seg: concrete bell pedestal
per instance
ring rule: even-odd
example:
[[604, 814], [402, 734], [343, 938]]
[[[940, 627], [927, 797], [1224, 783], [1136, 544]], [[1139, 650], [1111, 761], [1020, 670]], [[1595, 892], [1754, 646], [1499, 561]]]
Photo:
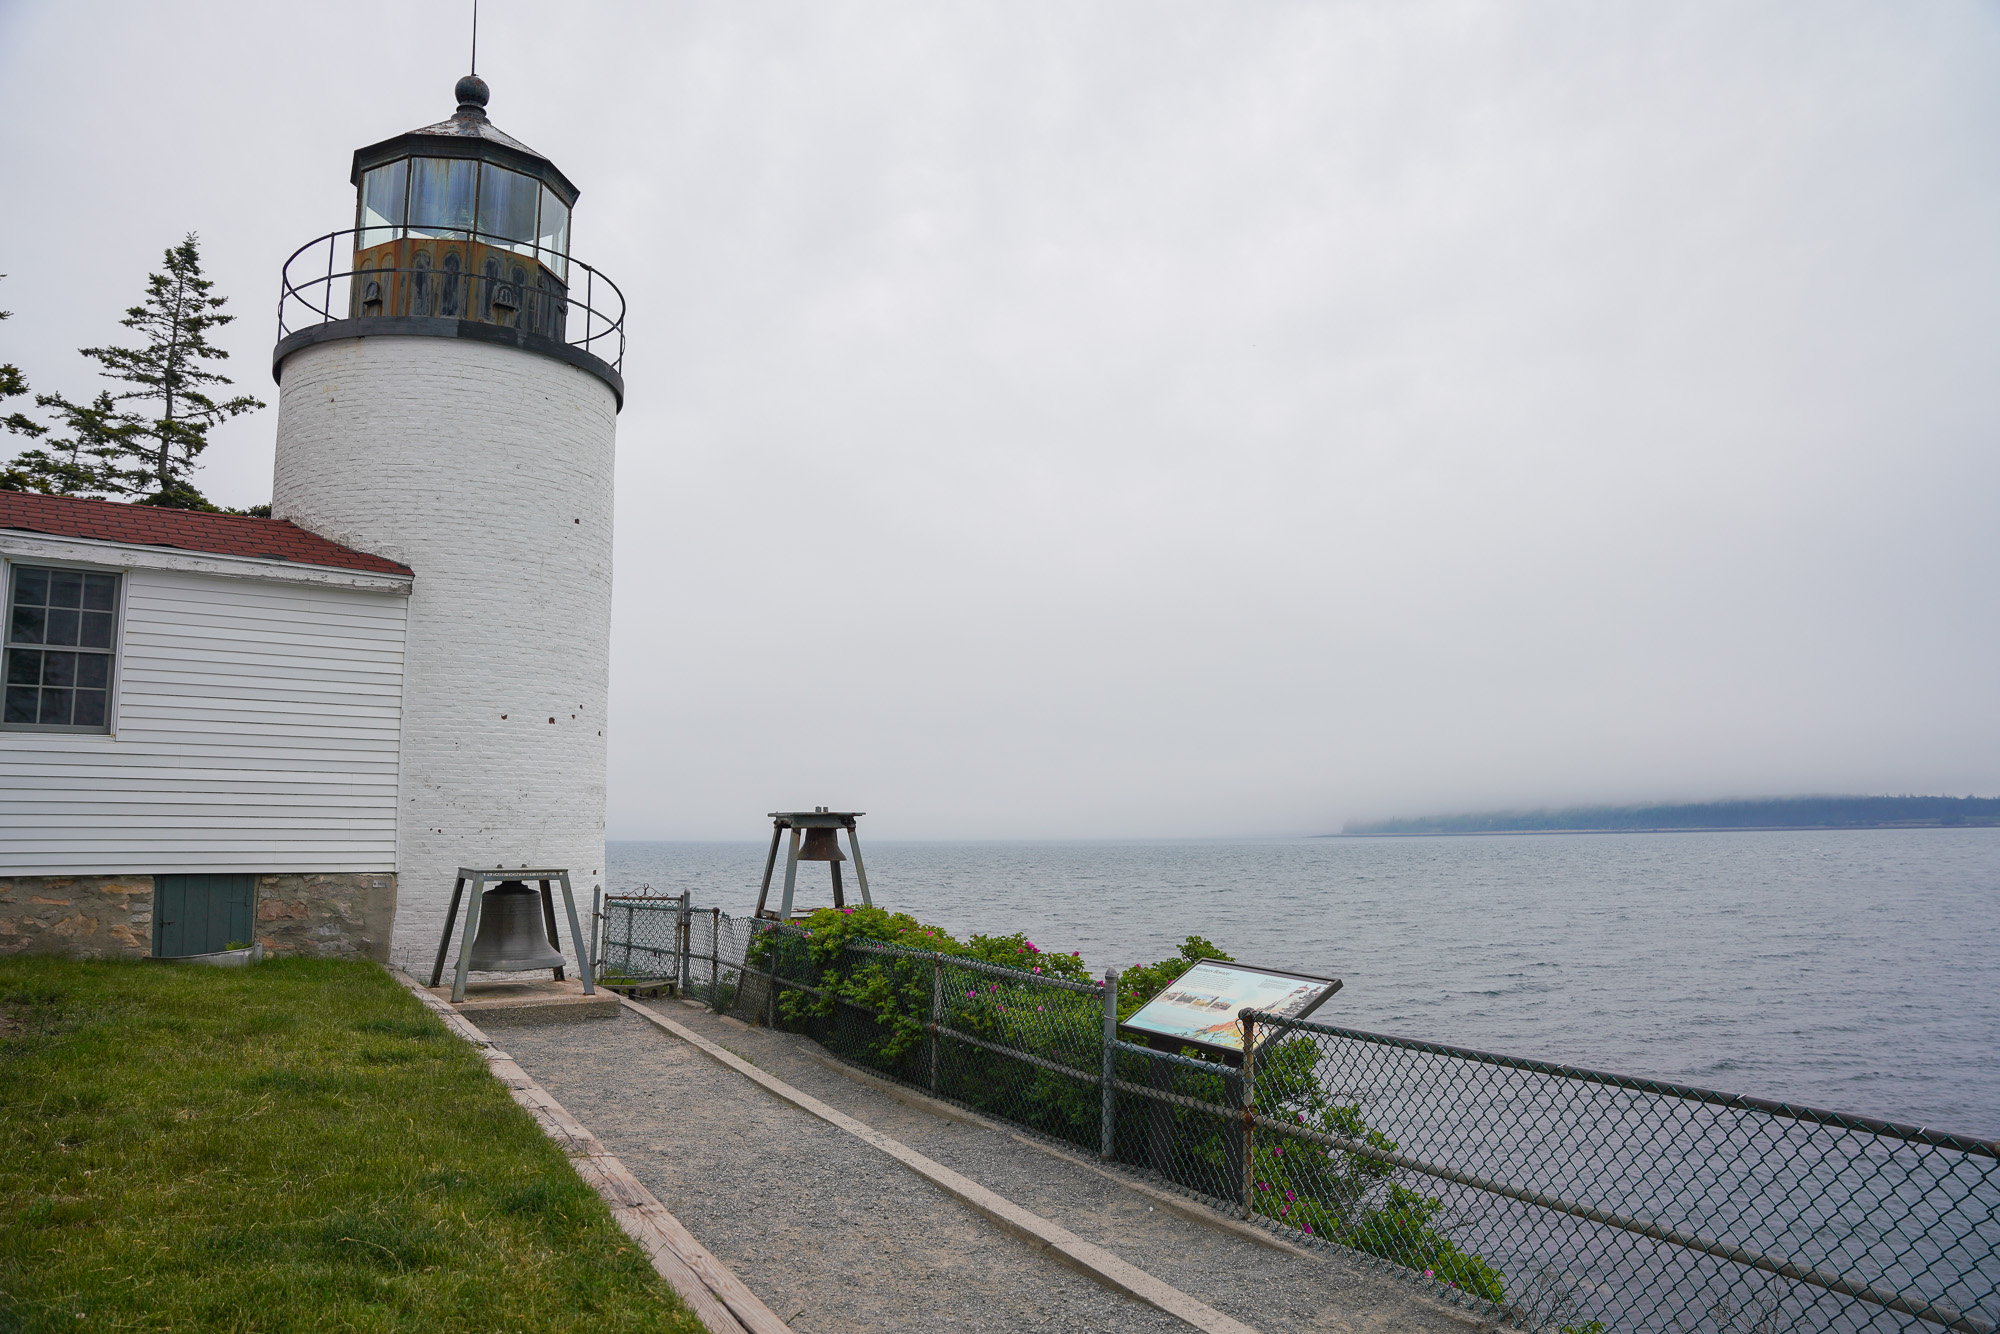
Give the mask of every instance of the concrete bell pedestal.
[[610, 1017], [620, 1012], [620, 997], [600, 988], [595, 995], [585, 994], [580, 980], [572, 978], [559, 981], [545, 977], [532, 979], [467, 981], [464, 1001], [453, 1003], [451, 984], [423, 988], [426, 992], [463, 1014], [478, 1026], [551, 1022]]

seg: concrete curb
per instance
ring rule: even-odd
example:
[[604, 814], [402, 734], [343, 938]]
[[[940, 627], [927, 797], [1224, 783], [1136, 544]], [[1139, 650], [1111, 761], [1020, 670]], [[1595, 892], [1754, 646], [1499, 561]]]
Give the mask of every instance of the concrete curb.
[[655, 1269], [693, 1309], [711, 1334], [791, 1334], [790, 1328], [687, 1231], [683, 1225], [598, 1140], [471, 1022], [408, 976], [392, 970], [392, 975], [456, 1034], [478, 1050], [493, 1073], [565, 1154], [580, 1177], [602, 1197], [623, 1230], [644, 1249]]
[[1001, 1229], [1111, 1289], [1174, 1316], [1206, 1334], [1258, 1334], [1254, 1329], [1216, 1310], [1052, 1222], [1026, 1210], [880, 1132], [798, 1090], [667, 1017], [627, 999], [626, 1008], [764, 1088], [777, 1097], [871, 1145], [923, 1179], [992, 1221]]

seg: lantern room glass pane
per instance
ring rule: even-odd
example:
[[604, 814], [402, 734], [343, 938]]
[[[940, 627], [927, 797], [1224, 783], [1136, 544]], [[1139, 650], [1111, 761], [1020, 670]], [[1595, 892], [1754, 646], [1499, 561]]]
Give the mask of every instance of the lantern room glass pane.
[[408, 160], [401, 160], [371, 170], [362, 175], [358, 248], [365, 248], [396, 239], [401, 235], [407, 188]]
[[533, 253], [536, 228], [536, 211], [539, 183], [534, 178], [489, 164], [483, 164], [481, 173], [478, 229], [489, 243], [502, 244], [523, 253]]
[[542, 263], [558, 277], [567, 280], [566, 262], [569, 246], [569, 208], [545, 185], [541, 191], [539, 242]]
[[469, 159], [443, 158], [414, 158], [410, 160], [409, 223], [413, 234], [432, 236], [465, 235], [475, 226], [477, 162]]

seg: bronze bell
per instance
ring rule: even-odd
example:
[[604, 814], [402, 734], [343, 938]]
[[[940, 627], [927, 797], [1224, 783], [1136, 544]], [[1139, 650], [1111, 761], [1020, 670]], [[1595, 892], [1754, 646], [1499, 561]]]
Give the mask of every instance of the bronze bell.
[[848, 860], [839, 849], [836, 829], [815, 827], [805, 829], [803, 844], [799, 856], [800, 861], [844, 862]]
[[553, 946], [545, 919], [541, 895], [520, 880], [507, 880], [481, 894], [479, 922], [468, 965], [474, 970], [508, 972], [565, 967], [565, 957]]

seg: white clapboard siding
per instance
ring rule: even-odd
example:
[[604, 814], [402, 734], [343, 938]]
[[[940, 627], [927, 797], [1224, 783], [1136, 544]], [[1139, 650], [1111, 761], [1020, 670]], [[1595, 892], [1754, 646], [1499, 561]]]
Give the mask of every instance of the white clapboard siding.
[[112, 736], [0, 732], [0, 874], [102, 874], [206, 872], [353, 872], [394, 870], [407, 597], [400, 591], [284, 583], [171, 569], [128, 569], [118, 668], [117, 730]]

